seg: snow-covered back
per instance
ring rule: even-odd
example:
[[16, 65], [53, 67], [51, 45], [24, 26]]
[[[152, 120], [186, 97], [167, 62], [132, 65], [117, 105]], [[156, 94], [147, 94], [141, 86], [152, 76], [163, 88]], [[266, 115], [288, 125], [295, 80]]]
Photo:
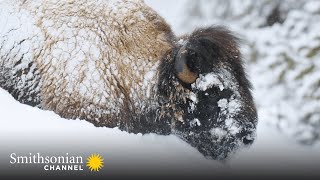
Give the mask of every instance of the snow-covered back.
[[[1, 87], [15, 91], [20, 102], [31, 104], [22, 98], [35, 99], [33, 103], [45, 109], [53, 110], [64, 117], [73, 118], [82, 117], [92, 122], [103, 123], [116, 119], [115, 116], [120, 116], [125, 108], [134, 109], [137, 114], [149, 110], [155, 106], [156, 99], [155, 92], [157, 75], [155, 71], [158, 66], [158, 61], [164, 52], [171, 48], [171, 42], [166, 39], [168, 31], [157, 28], [156, 24], [166, 23], [155, 12], [141, 1], [134, 0], [124, 1], [120, 0], [98, 1], [79, 0], [75, 1], [45, 1], [37, 0], [31, 1], [9, 0], [0, 2], [0, 53], [2, 73], [4, 78], [0, 78]], [[36, 89], [37, 98], [33, 98], [30, 92]], [[128, 98], [132, 103], [127, 107]]]

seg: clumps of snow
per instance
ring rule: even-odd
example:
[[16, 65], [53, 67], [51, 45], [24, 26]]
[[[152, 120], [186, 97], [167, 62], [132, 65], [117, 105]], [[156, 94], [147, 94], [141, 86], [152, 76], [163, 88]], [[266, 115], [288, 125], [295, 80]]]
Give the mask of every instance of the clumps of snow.
[[224, 126], [226, 130], [230, 133], [234, 135], [240, 132], [242, 127], [240, 127], [239, 123], [233, 118], [240, 112], [242, 105], [241, 106], [241, 102], [239, 99], [238, 100], [234, 94], [231, 98], [227, 99], [220, 99], [218, 102], [218, 107], [220, 107], [220, 117], [218, 121], [224, 121]]
[[198, 118], [194, 118], [191, 122], [190, 120], [190, 126], [193, 127], [197, 126], [201, 126], [201, 123]]
[[182, 46], [183, 45], [186, 43], [185, 39], [182, 38], [178, 40], [177, 43], [178, 44]]
[[237, 99], [233, 99], [233, 97], [231, 97], [231, 101], [229, 101], [228, 105], [228, 109], [229, 113], [234, 114], [240, 111], [241, 107], [241, 102]]
[[209, 73], [205, 75], [200, 75], [199, 77], [193, 85], [196, 89], [198, 89], [202, 91], [205, 91], [213, 86], [218, 86], [221, 92], [224, 88], [224, 87], [223, 83], [220, 80], [218, 75], [214, 73]]
[[226, 109], [228, 105], [228, 100], [226, 99], [220, 99], [218, 102], [218, 107], [223, 108], [221, 109]]
[[225, 130], [219, 127], [215, 127], [217, 128], [213, 128], [210, 130], [210, 134], [215, 137], [217, 138], [216, 141], [220, 141], [224, 138], [223, 137], [227, 136], [228, 132]]
[[196, 105], [198, 102], [197, 94], [196, 94], [192, 92], [188, 93], [189, 96], [188, 97], [189, 100], [190, 98], [191, 102], [189, 102], [188, 112], [190, 113], [194, 111], [196, 107]]
[[232, 90], [235, 94], [239, 95], [238, 90], [238, 84], [234, 77], [231, 73], [226, 70], [222, 68], [222, 69], [217, 70], [217, 71], [205, 74], [200, 74], [198, 79], [197, 79], [195, 83], [192, 84], [192, 88], [202, 91], [205, 91], [213, 87], [218, 87], [220, 91], [223, 91], [224, 89], [228, 89]]
[[218, 102], [218, 107], [222, 108], [221, 109], [221, 113], [224, 114], [230, 114], [228, 115], [233, 116], [241, 110], [242, 104], [241, 106], [241, 102], [240, 100], [235, 98], [235, 95], [234, 95], [229, 99], [220, 99]]
[[192, 102], [197, 103], [198, 101], [197, 95], [195, 93], [191, 92], [189, 94], [189, 98]]
[[154, 63], [156, 64], [152, 66], [150, 70], [145, 73], [143, 83], [141, 88], [145, 90], [146, 97], [149, 98], [150, 98], [153, 92], [153, 89], [151, 89], [155, 86], [156, 82], [156, 79], [158, 63]]
[[144, 85], [147, 85], [149, 81], [150, 82], [154, 76], [156, 72], [155, 70], [150, 70], [152, 71], [147, 72], [144, 77]]
[[241, 130], [241, 128], [235, 120], [236, 119], [230, 118], [229, 118], [225, 120], [225, 127], [227, 128], [228, 132], [234, 135], [239, 133]]
[[188, 113], [194, 112], [193, 111], [195, 110], [196, 106], [197, 105], [193, 102], [191, 102], [190, 104], [189, 102]]

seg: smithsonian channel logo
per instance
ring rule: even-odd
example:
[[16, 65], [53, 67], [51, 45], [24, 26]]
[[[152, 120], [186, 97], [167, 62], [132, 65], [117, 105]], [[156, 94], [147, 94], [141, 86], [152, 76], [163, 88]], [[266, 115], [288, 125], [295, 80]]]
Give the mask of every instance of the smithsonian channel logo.
[[64, 155], [55, 156], [53, 155], [43, 155], [40, 153], [36, 153], [34, 154], [30, 153], [27, 155], [19, 155], [15, 153], [11, 153], [10, 156], [10, 164], [21, 164], [26, 165], [31, 164], [38, 165], [42, 166], [45, 171], [82, 171], [86, 168], [90, 170], [90, 171], [94, 171], [96, 172], [100, 170], [104, 167], [104, 160], [102, 156], [98, 154], [92, 154], [87, 157], [69, 155], [69, 152]]

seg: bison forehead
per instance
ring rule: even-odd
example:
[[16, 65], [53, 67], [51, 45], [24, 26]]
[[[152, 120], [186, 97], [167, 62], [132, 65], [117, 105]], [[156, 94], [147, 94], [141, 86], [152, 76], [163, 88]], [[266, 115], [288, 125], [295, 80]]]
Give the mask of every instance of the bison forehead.
[[68, 113], [86, 118], [86, 114], [98, 114], [102, 112], [109, 114], [118, 113], [126, 102], [139, 111], [146, 106], [143, 102], [152, 103], [156, 81], [156, 70], [161, 56], [173, 45], [169, 38], [171, 30], [163, 19], [141, 1], [131, 0], [126, 1], [120, 0], [94, 1], [90, 0], [66, 1], [38, 1], [26, 1], [18, 3], [21, 8], [28, 12], [34, 25], [32, 39], [37, 41], [32, 49], [34, 61], [42, 75], [42, 106], [55, 111], [68, 117]]

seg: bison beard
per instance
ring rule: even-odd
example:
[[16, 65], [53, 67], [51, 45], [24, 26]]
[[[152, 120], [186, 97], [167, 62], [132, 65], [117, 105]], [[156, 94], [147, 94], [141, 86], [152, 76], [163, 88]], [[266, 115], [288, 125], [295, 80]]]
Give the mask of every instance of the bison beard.
[[[17, 17], [18, 27], [5, 27], [0, 33], [0, 86], [12, 94], [14, 98], [26, 104], [53, 111], [65, 118], [72, 119], [78, 118], [87, 120], [96, 126], [117, 127], [128, 132], [139, 133], [155, 133], [163, 135], [174, 134], [196, 148], [206, 157], [221, 160], [226, 158], [239, 147], [253, 143], [257, 121], [257, 114], [250, 90], [251, 86], [244, 71], [237, 38], [229, 31], [222, 27], [212, 27], [199, 29], [187, 36], [179, 38], [175, 37], [166, 22], [141, 1], [124, 1], [120, 0], [99, 2], [100, 4], [79, 0], [57, 3], [50, 1], [27, 1], [15, 3], [3, 10], [4, 14]], [[40, 8], [44, 8], [45, 16], [36, 16]], [[22, 11], [28, 19], [33, 22], [23, 22]], [[73, 57], [75, 49], [84, 56]], [[74, 48], [59, 51], [63, 45]], [[87, 11], [76, 11], [77, 7], [89, 10]], [[27, 34], [23, 29], [35, 29]], [[23, 35], [17, 36], [11, 33], [16, 31]], [[89, 49], [78, 44], [89, 44]], [[94, 21], [84, 21], [94, 16]], [[22, 47], [28, 47], [26, 52]]]

